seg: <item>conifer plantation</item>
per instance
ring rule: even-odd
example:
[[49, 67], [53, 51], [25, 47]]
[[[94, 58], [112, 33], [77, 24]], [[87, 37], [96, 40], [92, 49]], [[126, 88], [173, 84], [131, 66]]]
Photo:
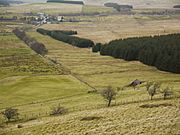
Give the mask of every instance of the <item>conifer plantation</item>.
[[136, 60], [140, 61], [145, 64], [156, 67], [160, 70], [167, 71], [175, 73], [180, 73], [180, 34], [168, 34], [170, 35], [153, 36], [155, 37], [149, 36], [151, 37], [138, 37], [123, 39], [116, 40], [112, 41], [107, 44], [101, 46], [100, 54], [103, 55], [108, 55], [112, 56], [116, 58], [124, 59], [130, 61]]

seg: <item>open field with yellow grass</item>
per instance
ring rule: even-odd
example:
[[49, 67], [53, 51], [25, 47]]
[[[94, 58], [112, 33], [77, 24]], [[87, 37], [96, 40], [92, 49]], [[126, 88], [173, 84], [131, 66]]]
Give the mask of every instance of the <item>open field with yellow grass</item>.
[[[44, 25], [41, 27], [47, 29], [51, 29], [58, 30], [56, 29], [63, 30], [75, 30], [78, 32], [78, 36], [90, 39], [97, 43], [97, 42], [104, 43], [108, 42], [112, 40], [123, 38], [132, 37], [143, 36], [156, 35], [163, 34], [176, 33], [180, 32], [180, 26], [178, 25], [180, 21], [179, 17], [175, 18], [173, 18], [169, 16], [154, 16], [156, 17], [150, 16], [134, 15], [128, 16], [130, 15], [110, 15], [112, 16], [88, 17], [79, 17], [79, 19], [83, 21], [81, 22], [74, 22], [72, 23], [66, 22], [59, 24], [50, 24]], [[85, 21], [88, 20], [90, 21]]]
[[162, 0], [164, 1], [160, 0], [137, 0], [139, 1], [131, 0], [110, 0], [112, 1], [106, 0], [85, 0], [86, 5], [87, 4], [94, 5], [104, 5], [104, 3], [112, 2], [124, 5], [129, 4], [129, 5], [133, 5], [134, 8], [172, 8], [174, 5], [179, 4], [180, 4], [180, 2], [177, 0]]
[[[179, 133], [179, 122], [180, 118], [179, 107], [179, 102], [175, 100], [170, 101], [159, 101], [148, 103], [150, 102], [141, 103], [137, 103], [129, 105], [123, 105], [116, 107], [99, 109], [95, 110], [87, 111], [82, 111], [75, 113], [73, 113], [62, 116], [51, 118], [45, 118], [35, 121], [24, 124], [27, 128], [22, 129], [14, 131], [12, 134], [17, 135], [21, 134], [25, 135], [32, 134], [43, 134], [47, 135], [52, 134], [67, 134], [72, 135], [76, 134], [77, 135], [82, 134], [95, 135], [93, 134], [99, 135], [103, 134], [112, 135], [122, 135], [126, 134], [128, 135], [135, 134], [133, 135], [143, 134], [150, 135], [154, 134], [155, 135], [164, 134], [171, 135]], [[145, 104], [155, 105], [162, 104], [158, 107], [150, 108], [142, 108], [141, 106]], [[95, 120], [81, 120], [88, 117], [90, 118], [95, 116]], [[37, 126], [31, 127], [30, 125], [33, 124]], [[11, 133], [6, 134], [10, 135]], [[162, 106], [167, 105], [168, 106]]]
[[[52, 13], [77, 13], [81, 12], [82, 8], [82, 5], [76, 5], [66, 4], [50, 3], [32, 3], [34, 4], [29, 4], [16, 6], [6, 7], [1, 7], [0, 12], [5, 13], [5, 12], [9, 13], [7, 12], [14, 13], [31, 13], [29, 12], [36, 13], [41, 12], [49, 14]], [[20, 9], [22, 10], [19, 10]]]
[[[86, 14], [97, 13], [110, 13], [114, 11], [112, 8], [108, 8], [108, 7], [101, 6], [81, 5], [68, 4], [58, 3], [34, 3], [32, 4], [28, 4], [16, 6], [6, 7], [1, 7], [0, 11], [1, 15], [3, 13], [9, 13], [18, 14], [16, 15], [23, 13], [38, 13], [55, 14], [71, 14], [82, 13]], [[22, 10], [19, 10], [20, 9]]]

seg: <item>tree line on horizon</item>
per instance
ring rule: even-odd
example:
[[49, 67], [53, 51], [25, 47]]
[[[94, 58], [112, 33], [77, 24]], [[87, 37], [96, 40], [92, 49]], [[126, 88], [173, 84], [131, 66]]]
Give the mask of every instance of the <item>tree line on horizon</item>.
[[51, 2], [58, 3], [72, 4], [77, 4], [84, 5], [84, 2], [80, 0], [47, 0], [47, 3]]
[[102, 55], [107, 55], [111, 56], [115, 58], [123, 59], [129, 61], [137, 60], [147, 65], [154, 66], [161, 70], [176, 73], [180, 73], [180, 34], [171, 34], [167, 35], [152, 36], [142, 37], [135, 37], [131, 38], [114, 40], [108, 43], [103, 45], [97, 44], [99, 46], [93, 46], [92, 52], [96, 52], [100, 51], [101, 56]]

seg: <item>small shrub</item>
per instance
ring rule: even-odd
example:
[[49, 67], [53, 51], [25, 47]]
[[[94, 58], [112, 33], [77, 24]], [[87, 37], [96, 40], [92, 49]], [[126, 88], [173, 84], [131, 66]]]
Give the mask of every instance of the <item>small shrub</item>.
[[17, 125], [17, 128], [23, 128], [23, 126], [21, 125]]
[[164, 100], [173, 95], [172, 88], [168, 87], [166, 87], [166, 88], [162, 90], [162, 92]]
[[4, 115], [3, 116], [8, 120], [8, 122], [12, 119], [17, 119], [19, 115], [18, 110], [19, 109], [8, 108], [6, 109], [4, 109], [6, 110], [0, 113]]
[[58, 105], [51, 108], [51, 112], [50, 115], [61, 115], [67, 113], [67, 109], [61, 106], [60, 105], [59, 103]]

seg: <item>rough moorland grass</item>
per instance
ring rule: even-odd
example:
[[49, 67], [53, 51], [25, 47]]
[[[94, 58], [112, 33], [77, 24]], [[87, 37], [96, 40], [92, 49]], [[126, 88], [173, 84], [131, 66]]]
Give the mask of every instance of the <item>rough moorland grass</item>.
[[[166, 101], [157, 101], [142, 103], [138, 103], [126, 105], [122, 105], [117, 107], [106, 108], [93, 110], [89, 111], [82, 111], [58, 117], [44, 118], [37, 121], [31, 121], [27, 123], [22, 124], [25, 128], [14, 131], [13, 134], [23, 134], [23, 135], [30, 134], [43, 134], [47, 135], [52, 134], [68, 134], [72, 135], [77, 134], [77, 135], [82, 134], [94, 134], [98, 135], [103, 134], [112, 135], [110, 134], [117, 135], [122, 135], [126, 134], [128, 135], [135, 134], [133, 135], [144, 134], [150, 135], [167, 134], [178, 134], [180, 125], [179, 124], [180, 117], [179, 104], [179, 100], [168, 100]], [[158, 106], [160, 104], [168, 105], [166, 107], [162, 106], [151, 108], [141, 108], [141, 106], [145, 104], [154, 105]], [[100, 117], [97, 119], [84, 121], [80, 120], [87, 117]], [[12, 134], [12, 132], [10, 132], [6, 134]], [[31, 126], [34, 124], [37, 126]]]
[[[71, 76], [67, 76], [72, 78], [73, 84], [67, 83], [70, 81], [64, 81], [65, 76], [40, 76], [36, 77], [28, 77], [23, 79], [19, 78], [16, 83], [6, 83], [7, 92], [3, 97], [14, 99], [15, 92], [9, 96], [9, 92], [16, 91], [21, 99], [15, 100], [16, 104], [22, 102], [29, 103], [28, 99], [33, 100], [32, 104], [28, 104], [19, 106], [15, 106], [21, 114], [20, 117], [26, 120], [35, 118], [37, 120], [26, 122], [22, 125], [27, 128], [18, 130], [12, 123], [5, 127], [0, 131], [4, 132], [12, 130], [17, 130], [12, 134], [54, 134], [58, 133], [65, 134], [81, 134], [86, 132], [90, 134], [98, 134], [102, 133], [107, 134], [121, 134], [130, 133], [138, 134], [141, 132], [145, 134], [150, 132], [150, 134], [169, 133], [178, 133], [178, 113], [179, 99], [167, 100], [168, 101], [159, 100], [152, 102], [148, 102], [149, 97], [143, 85], [136, 90], [129, 88], [119, 92], [116, 102], [117, 105], [143, 100], [145, 100], [140, 102], [157, 104], [162, 103], [172, 103], [174, 106], [162, 107], [153, 109], [147, 108], [140, 108], [138, 107], [144, 103], [136, 104], [132, 104], [106, 109], [97, 109], [102, 108], [106, 105], [105, 102], [101, 96], [97, 94], [87, 94], [87, 90], [91, 90], [90, 88], [84, 85]], [[100, 90], [111, 84], [114, 88], [123, 86], [129, 83], [135, 79], [138, 79], [148, 81], [155, 81], [162, 82], [164, 87], [167, 85], [175, 87], [174, 88], [175, 97], [179, 95], [180, 79], [180, 75], [165, 72], [161, 72], [154, 68], [146, 66], [138, 62], [128, 62], [121, 60], [117, 60], [108, 56], [103, 57], [98, 54], [94, 54], [88, 49], [84, 49], [76, 48], [64, 43], [55, 40], [47, 36], [44, 36], [35, 32], [27, 32], [30, 36], [45, 44], [49, 51], [48, 57], [56, 60], [71, 71], [75, 75], [79, 78]], [[52, 106], [59, 104], [68, 108], [72, 112], [78, 111], [78, 112], [69, 114], [59, 117], [49, 117], [39, 118], [43, 116], [47, 116]], [[92, 121], [79, 121], [86, 116], [98, 116], [102, 117], [101, 119]], [[154, 97], [156, 98], [162, 97], [160, 94]], [[17, 86], [14, 88], [10, 86]], [[79, 112], [80, 110], [85, 110], [81, 112]], [[129, 128], [131, 128], [132, 133], [129, 129]]]
[[[17, 6], [5, 7], [1, 7], [0, 11], [3, 13], [3, 12], [20, 13], [29, 13], [31, 12], [36, 13], [41, 12], [49, 14], [67, 13], [80, 13], [82, 10], [82, 5], [63, 4], [57, 3], [32, 3], [34, 4], [29, 4]], [[19, 10], [20, 9], [22, 10]]]
[[[20, 118], [24, 120], [33, 119], [31, 118], [45, 116], [49, 115], [50, 109], [53, 105], [60, 103], [66, 106], [71, 111], [87, 108], [88, 104], [94, 104], [88, 100], [92, 96], [93, 100], [97, 98], [97, 96], [88, 95], [87, 92], [90, 88], [79, 81], [75, 78], [69, 75], [63, 75], [62, 67], [54, 65], [46, 59], [41, 57], [34, 52], [29, 48], [13, 34], [6, 35], [2, 34], [0, 37], [1, 44], [0, 49], [0, 95], [0, 108], [1, 112], [4, 108], [10, 107], [14, 107], [18, 109], [20, 113]], [[4, 118], [0, 114], [0, 123], [4, 122]], [[82, 99], [84, 102], [82, 105]]]
[[29, 48], [27, 47], [25, 43], [24, 43], [13, 34], [5, 34], [0, 35], [0, 40], [1, 44], [0, 49], [0, 79], [14, 75], [20, 75], [35, 74], [33, 73], [40, 74], [61, 74], [63, 73], [61, 69], [63, 68], [59, 67], [56, 67], [50, 62], [46, 60], [34, 52]]
[[113, 8], [103, 7], [105, 6], [96, 6], [88, 5], [84, 5], [82, 8], [82, 13], [86, 13], [84, 14], [89, 13], [89, 14], [92, 13], [110, 13], [114, 12]]
[[[164, 0], [163, 2], [160, 0], [140, 0], [136, 1], [132, 0], [111, 0], [111, 2], [113, 2], [121, 4], [128, 4], [133, 5], [134, 8], [143, 8], [147, 9], [148, 8], [152, 9], [153, 8], [173, 8], [173, 5], [179, 4], [179, 1], [177, 0]], [[103, 0], [87, 0], [86, 3], [86, 4], [95, 5], [102, 5], [106, 2]]]
[[173, 86], [177, 92], [179, 88], [180, 76], [179, 74], [174, 74], [166, 72], [162, 72], [152, 67], [147, 66], [139, 62], [134, 61], [130, 62], [125, 61], [123, 60], [119, 60], [106, 56], [99, 56], [99, 54], [93, 54], [90, 49], [82, 49], [76, 48], [61, 42], [54, 40], [50, 37], [41, 35], [35, 32], [28, 33], [33, 37], [37, 38], [37, 40], [44, 43], [49, 50], [48, 58], [49, 56], [50, 58], [55, 59], [60, 62], [66, 67], [73, 73], [80, 77], [83, 80], [87, 82], [93, 86], [100, 89], [104, 88], [106, 86], [111, 85], [115, 87], [122, 87], [128, 84], [132, 81], [136, 79], [138, 79], [146, 81], [157, 81], [163, 83], [164, 85], [168, 85]]
[[139, 36], [148, 36], [152, 35], [165, 34], [176, 33], [180, 32], [180, 25], [179, 27], [180, 20], [176, 17], [166, 15], [164, 16], [154, 16], [132, 15], [133, 16], [125, 15], [113, 15], [109, 16], [104, 16], [94, 17], [88, 16], [76, 17], [76, 19], [78, 19], [82, 21], [82, 22], [65, 23], [55, 24], [50, 24], [44, 25], [41, 27], [45, 29], [64, 30], [74, 30], [78, 32], [77, 36], [90, 39], [97, 43], [97, 42], [104, 43], [108, 42], [112, 40], [123, 38]]

